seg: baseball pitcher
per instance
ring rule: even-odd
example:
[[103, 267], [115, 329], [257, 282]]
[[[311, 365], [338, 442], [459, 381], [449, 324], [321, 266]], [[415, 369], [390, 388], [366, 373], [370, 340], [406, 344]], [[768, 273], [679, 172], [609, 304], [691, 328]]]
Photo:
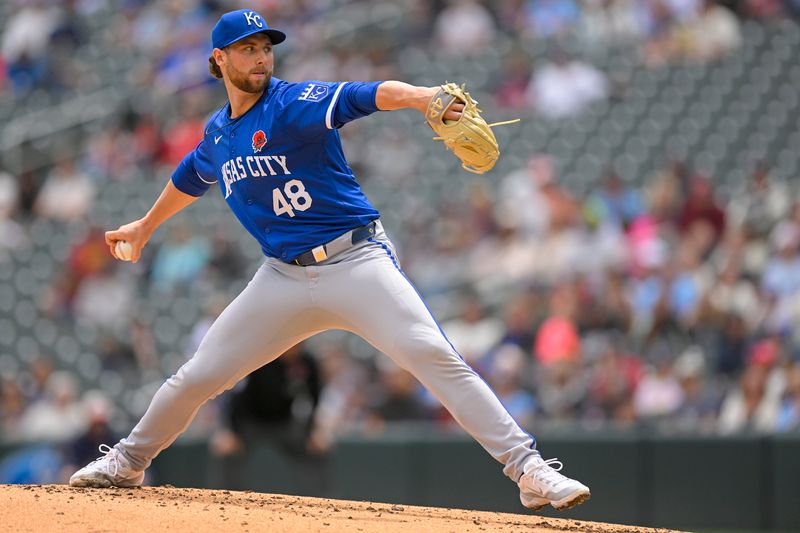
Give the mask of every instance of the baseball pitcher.
[[117, 243], [128, 242], [135, 262], [158, 225], [203, 196], [213, 186], [218, 189], [239, 221], [259, 243], [266, 259], [249, 283], [211, 327], [193, 357], [159, 388], [146, 412], [130, 434], [113, 447], [101, 446], [103, 456], [76, 472], [69, 481], [75, 487], [139, 486], [151, 461], [186, 429], [202, 404], [229, 389], [248, 374], [279, 357], [286, 349], [319, 332], [339, 328], [359, 335], [411, 373], [439, 399], [459, 424], [504, 466], [503, 472], [519, 486], [522, 505], [535, 510], [548, 505], [564, 510], [590, 498], [590, 488], [559, 473], [562, 465], [556, 459], [544, 460], [536, 449], [536, 441], [514, 421], [490, 388], [458, 354], [405, 274], [375, 209], [363, 193], [344, 156], [338, 131], [344, 124], [375, 112], [411, 108], [423, 113], [440, 140], [461, 159], [465, 170], [481, 173], [491, 168], [499, 155], [496, 139], [471, 97], [459, 86], [419, 87], [396, 81], [331, 83], [315, 81], [289, 83], [273, 76], [273, 47], [287, 38], [255, 11], [241, 10], [222, 15], [212, 32], [213, 54], [209, 59], [211, 72], [224, 83], [229, 101], [207, 122], [202, 142], [182, 160], [152, 208], [144, 217], [105, 234], [111, 253], [119, 259]]

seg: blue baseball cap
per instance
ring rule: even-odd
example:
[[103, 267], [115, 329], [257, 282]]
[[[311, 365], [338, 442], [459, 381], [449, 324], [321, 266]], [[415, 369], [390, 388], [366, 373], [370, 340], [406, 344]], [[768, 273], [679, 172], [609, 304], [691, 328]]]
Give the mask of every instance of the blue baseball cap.
[[252, 10], [243, 9], [223, 14], [212, 31], [212, 44], [214, 48], [223, 48], [248, 36], [258, 33], [266, 33], [271, 40], [272, 44], [277, 44], [283, 42], [287, 36], [279, 30], [269, 28], [263, 16]]

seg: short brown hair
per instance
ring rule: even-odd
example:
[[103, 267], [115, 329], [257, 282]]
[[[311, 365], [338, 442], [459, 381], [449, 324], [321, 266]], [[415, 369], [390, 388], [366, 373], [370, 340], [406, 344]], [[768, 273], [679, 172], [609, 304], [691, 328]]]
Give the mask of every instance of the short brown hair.
[[208, 68], [211, 75], [218, 79], [222, 79], [222, 74], [221, 69], [215, 60], [213, 54], [209, 58], [209, 63]]

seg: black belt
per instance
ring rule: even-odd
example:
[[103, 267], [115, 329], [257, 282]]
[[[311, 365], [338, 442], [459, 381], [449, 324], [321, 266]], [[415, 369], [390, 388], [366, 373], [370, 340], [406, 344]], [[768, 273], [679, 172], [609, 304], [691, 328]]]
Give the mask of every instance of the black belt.
[[373, 221], [366, 225], [355, 228], [341, 235], [328, 243], [321, 245], [301, 254], [291, 262], [304, 267], [314, 265], [332, 257], [348, 249], [352, 246], [375, 235], [378, 225], [378, 221]]

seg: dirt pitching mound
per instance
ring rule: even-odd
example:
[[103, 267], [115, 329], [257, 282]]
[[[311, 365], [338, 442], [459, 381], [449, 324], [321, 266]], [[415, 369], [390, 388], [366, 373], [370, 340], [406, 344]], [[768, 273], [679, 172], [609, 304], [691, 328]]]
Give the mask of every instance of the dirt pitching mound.
[[164, 531], [218, 532], [223, 531], [286, 533], [338, 532], [355, 533], [427, 533], [518, 532], [537, 533], [571, 531], [598, 533], [611, 532], [653, 532], [657, 530], [591, 522], [538, 517], [534, 515], [499, 513], [337, 500], [219, 490], [185, 489], [170, 487], [147, 487], [139, 489], [77, 489], [62, 485], [0, 485], [0, 531], [78, 533]]

